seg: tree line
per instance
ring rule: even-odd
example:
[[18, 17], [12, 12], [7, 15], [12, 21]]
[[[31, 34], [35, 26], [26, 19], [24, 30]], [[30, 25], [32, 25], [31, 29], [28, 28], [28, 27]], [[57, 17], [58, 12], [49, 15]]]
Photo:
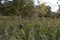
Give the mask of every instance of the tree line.
[[50, 6], [46, 6], [45, 3], [43, 3], [39, 5], [35, 6], [37, 5], [35, 5], [33, 0], [17, 0], [19, 1], [15, 0], [9, 1], [8, 0], [4, 0], [4, 1], [3, 5], [1, 1], [3, 0], [0, 0], [0, 15], [5, 16], [18, 16], [22, 15], [22, 17], [30, 17], [38, 15], [36, 16], [41, 17], [58, 17], [59, 19], [60, 15], [60, 12], [59, 14], [60, 10], [60, 6], [58, 4], [59, 8], [57, 12], [53, 12], [51, 11], [51, 7]]

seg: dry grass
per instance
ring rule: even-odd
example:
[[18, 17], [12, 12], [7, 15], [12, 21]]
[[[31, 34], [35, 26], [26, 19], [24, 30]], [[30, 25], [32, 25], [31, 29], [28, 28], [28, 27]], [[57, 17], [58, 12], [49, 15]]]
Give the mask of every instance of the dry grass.
[[[48, 18], [43, 19], [45, 20], [39, 19], [35, 20], [23, 19], [22, 20], [19, 16], [15, 17], [17, 16], [4, 16], [2, 17], [1, 15], [0, 20], [0, 28], [1, 32], [0, 30], [0, 35], [3, 35], [3, 39], [10, 40], [17, 40], [15, 39], [20, 40], [58, 40], [59, 38], [60, 32], [59, 34], [60, 30], [60, 19], [54, 18], [56, 19]], [[22, 27], [19, 26], [22, 25]]]

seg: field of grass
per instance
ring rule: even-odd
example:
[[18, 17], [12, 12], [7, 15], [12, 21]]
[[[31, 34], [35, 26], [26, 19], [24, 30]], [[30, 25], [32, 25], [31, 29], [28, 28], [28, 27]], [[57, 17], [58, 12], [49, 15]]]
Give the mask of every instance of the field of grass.
[[13, 16], [15, 17], [10, 16], [6, 16], [2, 17], [1, 15], [0, 20], [0, 40], [60, 40], [60, 19], [56, 18], [52, 19], [52, 18], [38, 19], [34, 20], [35, 19], [31, 20], [28, 19], [24, 18], [26, 19], [21, 19], [18, 15], [17, 17]]

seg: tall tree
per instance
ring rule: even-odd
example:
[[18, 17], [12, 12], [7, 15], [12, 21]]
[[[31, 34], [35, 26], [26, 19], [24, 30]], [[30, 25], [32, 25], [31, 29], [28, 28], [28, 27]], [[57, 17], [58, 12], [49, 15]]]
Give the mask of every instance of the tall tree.
[[[31, 17], [32, 13], [31, 14], [32, 10], [33, 12], [34, 4], [32, 0], [17, 0], [19, 1], [15, 0], [12, 1], [4, 0], [5, 1], [4, 5], [3, 3], [1, 9], [3, 10], [1, 10], [3, 14], [6, 15], [20, 15], [21, 14], [27, 16], [25, 15], [29, 16], [30, 15]], [[5, 13], [3, 13], [3, 12], [4, 12]]]
[[44, 18], [44, 17], [47, 13], [47, 5], [46, 7], [45, 3], [42, 3], [40, 7], [40, 12], [39, 16]]
[[46, 16], [51, 16], [52, 11], [51, 13], [51, 7], [49, 6], [47, 6], [47, 12]]
[[33, 1], [29, 0], [26, 0], [25, 4], [24, 4], [22, 9], [23, 15], [24, 16], [32, 16], [34, 9], [34, 5]]

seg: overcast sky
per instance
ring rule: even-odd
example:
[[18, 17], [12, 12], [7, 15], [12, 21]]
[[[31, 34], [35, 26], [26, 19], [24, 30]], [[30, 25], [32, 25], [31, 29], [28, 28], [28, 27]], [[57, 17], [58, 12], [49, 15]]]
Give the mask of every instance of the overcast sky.
[[[55, 12], [56, 11], [58, 10], [58, 6], [57, 1], [59, 0], [40, 0], [40, 3], [46, 2], [46, 5], [49, 5], [52, 9], [51, 10]], [[37, 1], [35, 0], [35, 5], [37, 5]], [[60, 2], [58, 2], [59, 3], [60, 5]]]

